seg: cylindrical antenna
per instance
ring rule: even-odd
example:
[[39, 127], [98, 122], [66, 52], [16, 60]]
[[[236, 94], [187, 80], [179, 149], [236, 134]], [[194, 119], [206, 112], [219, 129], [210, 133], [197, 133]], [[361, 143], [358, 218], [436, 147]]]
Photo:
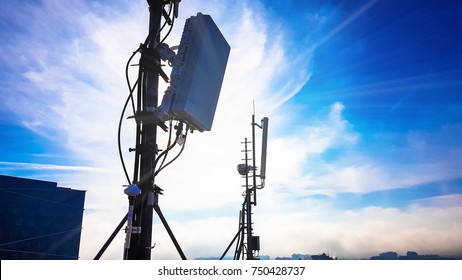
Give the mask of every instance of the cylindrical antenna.
[[267, 116], [262, 119], [262, 143], [260, 172], [260, 177], [263, 181], [264, 180], [266, 176], [266, 164], [267, 148], [268, 128], [268, 124], [269, 120]]

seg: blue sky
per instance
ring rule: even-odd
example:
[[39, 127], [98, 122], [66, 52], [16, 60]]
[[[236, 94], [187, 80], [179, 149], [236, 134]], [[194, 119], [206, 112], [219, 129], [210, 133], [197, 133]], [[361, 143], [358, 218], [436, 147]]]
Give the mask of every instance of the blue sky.
[[[250, 135], [250, 122], [255, 100], [257, 118], [270, 117], [267, 182], [259, 197], [254, 216], [256, 234], [261, 236], [262, 253], [273, 257], [301, 253], [328, 253], [343, 258], [367, 257], [385, 251], [462, 255], [462, 161], [462, 39], [461, 4], [455, 1], [221, 1], [183, 0], [180, 7], [180, 15], [167, 42], [171, 46], [178, 44], [185, 19], [199, 12], [211, 15], [232, 47], [212, 132], [190, 134], [184, 154], [158, 177], [158, 184], [167, 191], [160, 204], [188, 258], [221, 255], [236, 231], [243, 183], [235, 169], [241, 158], [241, 141]], [[81, 259], [91, 259], [124, 215], [127, 205], [121, 186], [125, 181], [118, 157], [116, 142], [118, 118], [127, 94], [124, 76], [125, 62], [146, 36], [148, 20], [146, 1], [73, 1], [69, 3], [49, 1], [3, 1], [0, 5], [0, 90], [1, 174], [55, 181], [60, 185], [87, 190], [81, 250]], [[155, 220], [153, 259], [179, 259], [159, 222]], [[126, 120], [123, 127], [123, 145], [125, 152], [134, 143], [134, 124]], [[120, 234], [104, 258], [121, 259], [123, 239]], [[123, 152], [129, 167], [133, 165], [132, 154]], [[167, 137], [161, 134], [160, 143]]]

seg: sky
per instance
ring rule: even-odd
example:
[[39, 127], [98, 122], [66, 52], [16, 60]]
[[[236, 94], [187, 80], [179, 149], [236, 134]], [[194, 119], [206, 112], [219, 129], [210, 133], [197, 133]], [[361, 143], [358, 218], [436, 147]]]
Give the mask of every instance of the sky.
[[[237, 231], [244, 181], [236, 171], [236, 165], [241, 163], [244, 138], [251, 138], [251, 116], [270, 118], [266, 186], [257, 192], [258, 204], [253, 208], [254, 234], [260, 236], [261, 255], [280, 257], [294, 254], [319, 254], [324, 252], [342, 259], [368, 258], [381, 252], [394, 251], [400, 254], [416, 250], [419, 254], [462, 255], [462, 99], [462, 5], [457, 1], [405, 1], [387, 0], [355, 1], [183, 0], [172, 32], [165, 41], [171, 46], [178, 45], [185, 19], [200, 12], [212, 17], [231, 47], [230, 55], [211, 132], [189, 134], [184, 151], [178, 159], [158, 175], [155, 183], [165, 190], [159, 204], [187, 258], [221, 256]], [[127, 211], [129, 205], [122, 188], [126, 181], [117, 151], [117, 125], [128, 91], [125, 79], [125, 63], [147, 36], [149, 14], [146, 1], [103, 1], [73, 0], [7, 1], [0, 2], [0, 142], [0, 174], [57, 182], [59, 186], [87, 191], [79, 259], [93, 259]], [[181, 259], [159, 220], [154, 218], [152, 259]], [[135, 125], [132, 120], [124, 120], [122, 128], [122, 150], [130, 175], [133, 171], [133, 155], [127, 151], [135, 141]], [[122, 259], [124, 237], [121, 231], [101, 259]], [[168, 135], [160, 131], [158, 145], [165, 147]], [[131, 67], [130, 75], [135, 81], [136, 67]], [[168, 85], [160, 84], [161, 96]]]

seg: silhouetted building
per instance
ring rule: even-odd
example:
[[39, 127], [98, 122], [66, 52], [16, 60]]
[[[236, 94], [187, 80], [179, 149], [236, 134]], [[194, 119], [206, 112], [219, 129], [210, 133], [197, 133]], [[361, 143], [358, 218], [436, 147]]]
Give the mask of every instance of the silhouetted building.
[[276, 257], [275, 260], [292, 260], [292, 258], [290, 257]]
[[301, 254], [297, 254], [293, 253], [291, 257], [276, 257], [275, 260], [336, 260], [336, 258], [331, 257], [325, 253], [324, 253], [317, 255]]
[[313, 260], [334, 260], [334, 258], [333, 258], [328, 255], [324, 253], [323, 253], [319, 255], [312, 255], [311, 258]]
[[406, 255], [407, 256], [400, 256], [399, 259], [402, 260], [437, 260], [444, 259], [438, 255], [420, 255], [416, 252], [410, 251], [408, 251]]
[[373, 260], [449, 260], [460, 259], [460, 257], [442, 257], [438, 255], [420, 255], [416, 252], [412, 251], [408, 251], [405, 256], [400, 255], [400, 256], [395, 252], [390, 252], [382, 253], [378, 256], [374, 256], [369, 259]]
[[398, 260], [398, 254], [395, 252], [385, 252], [380, 254], [378, 255], [380, 256], [374, 256], [369, 259], [373, 260]]
[[9, 259], [46, 259], [59, 260], [78, 259], [84, 206], [85, 191], [57, 187], [57, 183], [51, 182], [20, 178], [0, 175], [0, 259], [4, 260]]
[[306, 254], [292, 254], [292, 260], [307, 260], [311, 258], [310, 255]]

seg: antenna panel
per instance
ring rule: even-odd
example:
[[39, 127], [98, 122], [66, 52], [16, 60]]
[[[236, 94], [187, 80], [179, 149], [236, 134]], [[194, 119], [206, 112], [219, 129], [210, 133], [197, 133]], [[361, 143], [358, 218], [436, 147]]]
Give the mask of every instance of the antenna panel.
[[260, 172], [260, 177], [265, 180], [266, 174], [266, 163], [267, 149], [268, 129], [268, 125], [269, 121], [268, 117], [264, 117], [262, 120], [262, 144]]
[[172, 71], [170, 89], [173, 93], [173, 97], [171, 111], [176, 118], [183, 121], [199, 131], [210, 131], [212, 124], [230, 51], [230, 47], [226, 40], [210, 16], [199, 13], [197, 15], [187, 19], [184, 28], [178, 51]]

